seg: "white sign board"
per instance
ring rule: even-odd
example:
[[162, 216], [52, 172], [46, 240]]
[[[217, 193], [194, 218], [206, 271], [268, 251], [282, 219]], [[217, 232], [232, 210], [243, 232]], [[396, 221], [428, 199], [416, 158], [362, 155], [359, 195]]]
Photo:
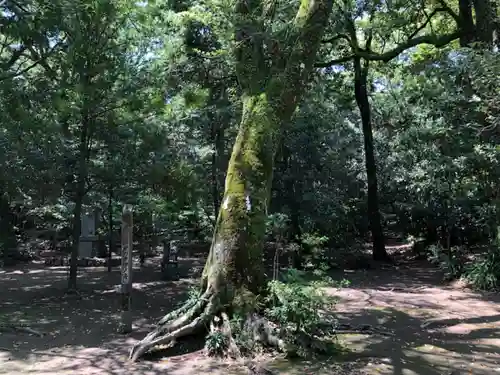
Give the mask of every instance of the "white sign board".
[[93, 241], [95, 238], [95, 214], [90, 213], [82, 215], [81, 222], [81, 232], [79, 244], [79, 257], [84, 258], [88, 258], [92, 257]]

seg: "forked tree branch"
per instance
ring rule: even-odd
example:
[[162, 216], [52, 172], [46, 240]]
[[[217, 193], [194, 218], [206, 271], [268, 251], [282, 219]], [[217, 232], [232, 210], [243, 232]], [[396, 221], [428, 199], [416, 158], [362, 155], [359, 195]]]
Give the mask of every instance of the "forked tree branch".
[[310, 58], [314, 58], [321, 42], [324, 31], [329, 19], [333, 6], [333, 0], [302, 0], [294, 21], [294, 39], [290, 40], [292, 52], [289, 58], [289, 64], [293, 70], [297, 70], [295, 65], [304, 65], [303, 71], [307, 72], [314, 65], [314, 61]]
[[[405, 51], [421, 44], [429, 44], [439, 48], [444, 46], [455, 40], [460, 38], [461, 34], [459, 26], [459, 18], [447, 4], [444, 0], [438, 0], [442, 7], [434, 9], [427, 17], [424, 23], [421, 25], [409, 36], [407, 41], [384, 53], [371, 52], [370, 48], [361, 49], [356, 45], [355, 41], [351, 40], [355, 34], [353, 30], [353, 24], [348, 23], [351, 39], [344, 34], [340, 34], [332, 38], [332, 40], [342, 39], [343, 38], [350, 41], [352, 52], [350, 55], [337, 58], [324, 62], [316, 63], [315, 67], [320, 68], [324, 68], [342, 64], [356, 58], [361, 58], [370, 61], [380, 61], [387, 62], [395, 58]], [[420, 36], [415, 36], [421, 31], [430, 23], [435, 15], [441, 12], [446, 12], [457, 21], [457, 30], [451, 33], [439, 36], [431, 34]]]
[[399, 45], [393, 49], [384, 53], [379, 53], [363, 50], [359, 50], [352, 53], [351, 55], [336, 59], [326, 62], [316, 63], [314, 67], [323, 68], [338, 65], [357, 57], [372, 61], [379, 61], [388, 62], [398, 56], [403, 52], [413, 47], [423, 44], [429, 44], [439, 48], [443, 47], [455, 40], [459, 39], [461, 32], [456, 30], [455, 32], [441, 36], [427, 35], [413, 38]]
[[461, 23], [461, 19], [459, 15], [449, 6], [445, 0], [438, 0], [439, 4], [441, 4], [441, 5], [445, 12], [446, 12], [454, 19], [457, 24], [459, 24]]

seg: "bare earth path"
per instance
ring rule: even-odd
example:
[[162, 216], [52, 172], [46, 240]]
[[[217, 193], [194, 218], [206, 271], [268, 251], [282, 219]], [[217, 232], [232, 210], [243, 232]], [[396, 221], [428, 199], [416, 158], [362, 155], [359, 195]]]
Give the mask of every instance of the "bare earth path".
[[[157, 267], [150, 266], [143, 270], [136, 270], [133, 306], [136, 318], [134, 335], [124, 336], [115, 333], [119, 311], [118, 270], [109, 274], [102, 268], [81, 270], [79, 281], [82, 291], [80, 296], [69, 296], [64, 294], [67, 272], [64, 268], [46, 268], [35, 264], [14, 270], [0, 270], [0, 313], [3, 317], [21, 319], [49, 335], [41, 338], [22, 333], [12, 334], [0, 334], [0, 375], [68, 375], [72, 374], [91, 375], [157, 374], [192, 375], [203, 373], [218, 374], [243, 374], [241, 368], [203, 357], [199, 352], [169, 358], [156, 362], [143, 362], [132, 365], [126, 362], [127, 352], [134, 340], [142, 337], [151, 324], [185, 298], [190, 281], [186, 278], [174, 283], [161, 281]], [[294, 365], [276, 362], [272, 365], [281, 374], [416, 375], [487, 375], [500, 374], [500, 298], [496, 294], [485, 295], [440, 283], [440, 275], [433, 269], [424, 265], [412, 265], [395, 272], [391, 270], [376, 270], [368, 272], [345, 272], [335, 276], [352, 280], [352, 285], [340, 291], [332, 288], [328, 292], [340, 297], [338, 307], [340, 320], [352, 323], [372, 324], [393, 333], [392, 337], [385, 336], [345, 335], [340, 339], [354, 351], [347, 356], [348, 362], [303, 363]], [[184, 261], [187, 266], [201, 266], [192, 259]]]

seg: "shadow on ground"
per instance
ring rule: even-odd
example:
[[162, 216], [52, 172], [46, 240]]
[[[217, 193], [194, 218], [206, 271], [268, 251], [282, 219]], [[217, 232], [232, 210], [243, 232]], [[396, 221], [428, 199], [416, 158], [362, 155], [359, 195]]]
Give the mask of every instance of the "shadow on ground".
[[[112, 375], [131, 374], [165, 374], [167, 367], [170, 374], [196, 374], [207, 371], [215, 373], [226, 371], [228, 365], [208, 360], [196, 353], [192, 353], [165, 361], [131, 364], [127, 362], [128, 352], [133, 344], [147, 333], [162, 315], [172, 310], [184, 301], [190, 288], [194, 283], [193, 278], [182, 278], [178, 281], [164, 281], [154, 258], [142, 269], [136, 267], [133, 274], [134, 286], [132, 301], [134, 317], [134, 332], [129, 335], [118, 334], [120, 298], [120, 271], [115, 269], [109, 274], [105, 268], [86, 268], [79, 271], [79, 295], [66, 295], [67, 272], [64, 267], [46, 267], [39, 265], [26, 266], [19, 269], [3, 270], [0, 274], [0, 285], [3, 292], [0, 296], [0, 313], [2, 320], [25, 324], [45, 334], [44, 338], [20, 333], [0, 333], [0, 374], [54, 374], [108, 374]], [[192, 275], [200, 272], [201, 259], [181, 259], [181, 273]], [[185, 363], [190, 364], [187, 372]]]
[[350, 356], [358, 359], [370, 357], [369, 364], [362, 370], [369, 374], [414, 375], [420, 374], [427, 375], [460, 374], [488, 375], [500, 373], [500, 310], [499, 295], [491, 293], [478, 293], [455, 284], [443, 282], [443, 275], [435, 268], [424, 262], [401, 263], [396, 269], [364, 272], [351, 272], [347, 270], [333, 274], [336, 280], [346, 279], [352, 282], [350, 286], [341, 290], [333, 288], [327, 292], [340, 298], [337, 305], [337, 318], [342, 322], [354, 325], [368, 324], [389, 335], [343, 335], [339, 338], [353, 351]]
[[[162, 281], [157, 260], [151, 258], [143, 269], [134, 269], [133, 311], [135, 317], [133, 334], [124, 336], [115, 332], [119, 322], [119, 270], [108, 273], [104, 268], [82, 269], [79, 275], [80, 295], [66, 295], [67, 272], [65, 268], [47, 268], [35, 265], [0, 272], [0, 314], [2, 319], [22, 321], [47, 334], [43, 338], [20, 334], [0, 334], [0, 375], [55, 375], [70, 374], [95, 375], [152, 374], [193, 375], [202, 373], [219, 374], [245, 374], [240, 366], [207, 358], [197, 351], [168, 358], [131, 364], [126, 360], [129, 348], [148, 331], [163, 314], [172, 310], [185, 299], [193, 280], [189, 275], [200, 275], [202, 259], [181, 259], [184, 277], [175, 282]], [[464, 374], [491, 375], [500, 371], [500, 306], [495, 295], [481, 294], [443, 283], [441, 276], [435, 269], [424, 264], [401, 264], [398, 269], [380, 269], [364, 272], [343, 271], [332, 274], [336, 279], [351, 279], [351, 287], [342, 289], [330, 288], [326, 291], [339, 298], [336, 314], [339, 320], [353, 324], [369, 324], [391, 335], [343, 335], [338, 338], [351, 350], [349, 354], [322, 360], [295, 362], [277, 360], [269, 364], [281, 374], [392, 375], [459, 375]]]

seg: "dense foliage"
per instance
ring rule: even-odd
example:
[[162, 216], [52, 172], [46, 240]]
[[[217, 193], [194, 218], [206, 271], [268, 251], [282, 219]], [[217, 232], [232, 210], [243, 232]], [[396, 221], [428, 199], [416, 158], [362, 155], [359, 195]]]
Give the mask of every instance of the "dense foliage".
[[[271, 200], [259, 208], [268, 217], [267, 240], [276, 246], [265, 247], [265, 258], [272, 259], [277, 249], [287, 250], [294, 268], [338, 265], [338, 254], [347, 257], [371, 241], [375, 260], [390, 261], [384, 245], [389, 237], [407, 238], [422, 244], [431, 260], [447, 271], [449, 277], [464, 276], [481, 288], [497, 288], [500, 279], [499, 206], [500, 153], [498, 131], [500, 119], [499, 3], [495, 0], [423, 1], [321, 1], [334, 10], [325, 27], [318, 28], [324, 36], [316, 54], [297, 31], [317, 13], [305, 17], [308, 1], [255, 1], [243, 12], [240, 2], [211, 0], [160, 1], [8, 0], [0, 1], [0, 248], [2, 264], [9, 265], [38, 253], [27, 245], [36, 238], [51, 239], [49, 245], [71, 255], [70, 288], [75, 288], [81, 214], [98, 209], [101, 214], [99, 233], [105, 251], [114, 251], [122, 204], [134, 204], [134, 234], [139, 243], [147, 241], [153, 229], [168, 235], [175, 233], [208, 242], [224, 208], [225, 176], [237, 135], [251, 146], [236, 142], [233, 154], [243, 145], [250, 161], [272, 168]], [[294, 104], [281, 106], [291, 114], [272, 121], [261, 115], [259, 124], [244, 124], [250, 110], [261, 104], [259, 90]], [[281, 322], [302, 321], [285, 304], [268, 306], [267, 314]], [[273, 282], [269, 298], [303, 295], [298, 285]], [[301, 59], [310, 65], [311, 74], [303, 77], [289, 66]], [[293, 79], [301, 89], [288, 88], [282, 77]], [[317, 310], [314, 300], [304, 291], [304, 300]], [[215, 351], [226, 342], [212, 338]], [[289, 41], [296, 37], [298, 47]]]
[[[214, 0], [154, 1], [110, 0], [0, 0], [0, 265], [6, 266], [37, 256], [50, 247], [70, 256], [69, 289], [75, 289], [83, 214], [99, 211], [97, 255], [103, 257], [117, 252], [122, 205], [134, 205], [134, 238], [140, 251], [161, 237], [213, 242], [199, 291], [180, 309], [164, 317], [155, 331], [133, 349], [132, 360], [160, 342], [167, 343], [211, 324], [206, 346], [211, 354], [255, 349], [255, 325], [265, 325], [268, 335], [261, 341], [295, 353], [299, 348], [326, 349], [317, 337], [324, 335], [322, 309], [331, 302], [321, 292], [321, 283], [306, 283], [297, 269], [313, 269], [317, 274], [336, 266], [370, 267], [363, 252], [369, 242], [374, 261], [392, 262], [385, 245], [394, 238], [412, 241], [416, 255], [423, 255], [443, 270], [448, 278], [464, 277], [481, 289], [495, 289], [500, 283], [499, 181], [500, 71], [500, 5], [497, 0], [356, 1]], [[265, 284], [260, 257], [273, 265], [273, 280]], [[293, 269], [283, 276], [279, 267], [284, 265]]]

